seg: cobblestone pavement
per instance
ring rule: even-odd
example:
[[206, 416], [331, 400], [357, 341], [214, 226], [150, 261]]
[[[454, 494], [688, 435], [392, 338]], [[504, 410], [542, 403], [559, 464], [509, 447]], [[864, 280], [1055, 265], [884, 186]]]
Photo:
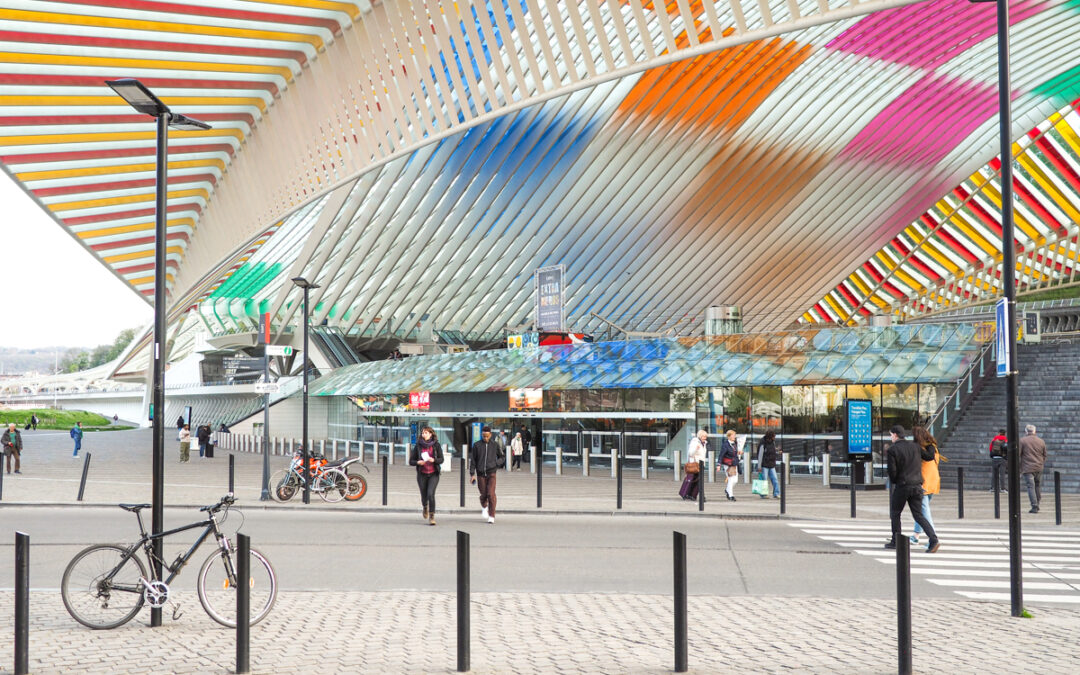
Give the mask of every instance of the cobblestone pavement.
[[[496, 593], [472, 595], [471, 673], [661, 673], [673, 670], [672, 598], [658, 595]], [[282, 593], [271, 617], [252, 628], [251, 666], [254, 673], [450, 673], [456, 670], [456, 605], [453, 593], [405, 592], [364, 593]], [[696, 673], [896, 673], [896, 619], [894, 602], [808, 598], [690, 596], [690, 671]], [[57, 592], [34, 592], [31, 602], [30, 665], [31, 673], [230, 673], [235, 668], [235, 632], [212, 623], [192, 593], [181, 598], [186, 612], [175, 622], [166, 614], [163, 628], [148, 629], [148, 609], [127, 625], [111, 631], [92, 631], [75, 623], [66, 613]], [[1012, 619], [1001, 605], [971, 601], [914, 602], [913, 661], [917, 673], [1080, 673], [1080, 653], [1075, 648], [1080, 612], [1066, 609], [1040, 610], [1030, 619]], [[0, 592], [0, 617], [13, 616], [13, 594]], [[0, 641], [0, 665], [13, 664], [12, 640]]]
[[[528, 471], [500, 472], [498, 480], [499, 510], [505, 513], [616, 513], [617, 486], [607, 465], [594, 466], [591, 477], [583, 477], [579, 466], [556, 477], [552, 466], [545, 466], [541, 509], [536, 508], [537, 477]], [[150, 502], [151, 436], [149, 430], [87, 433], [82, 450], [92, 454], [83, 504], [111, 505], [122, 502]], [[26, 432], [22, 476], [4, 476], [2, 501], [10, 503], [75, 504], [84, 461], [71, 458], [71, 441], [65, 432]], [[219, 448], [214, 459], [200, 459], [196, 450], [186, 465], [178, 462], [177, 444], [166, 429], [165, 499], [169, 506], [199, 506], [214, 502], [228, 489], [228, 451]], [[368, 479], [368, 494], [358, 503], [325, 504], [314, 494], [309, 508], [356, 510], [420, 510], [414, 468], [402, 465], [400, 456], [397, 464], [388, 467], [387, 506], [382, 506], [382, 470], [368, 460], [370, 472], [354, 469]], [[672, 472], [655, 471], [644, 481], [638, 471], [624, 473], [623, 512], [699, 516], [698, 503], [679, 500]], [[823, 488], [820, 477], [797, 476], [788, 487], [787, 514], [791, 518], [849, 519], [850, 503], [848, 490]], [[778, 518], [780, 500], [762, 499], [750, 493], [750, 486], [741, 482], [736, 488], [737, 502], [724, 501], [722, 483], [707, 483], [705, 516]], [[257, 506], [261, 491], [262, 455], [235, 451], [235, 492], [246, 509]], [[966, 491], [964, 523], [994, 522], [992, 496], [988, 491]], [[456, 459], [450, 472], [444, 472], [439, 488], [440, 512], [460, 510], [460, 471]], [[1028, 514], [1026, 493], [1020, 495], [1024, 525], [1054, 525], [1052, 474], [1044, 477], [1043, 507], [1039, 514]], [[888, 505], [885, 491], [859, 492], [857, 514], [860, 518], [888, 518]], [[957, 516], [957, 492], [949, 489], [934, 498], [934, 521], [948, 522]], [[1080, 525], [1080, 495], [1063, 496], [1063, 520], [1066, 527]], [[475, 487], [465, 484], [466, 510], [475, 511], [478, 501]], [[262, 502], [268, 508], [304, 508], [298, 496], [286, 504]], [[287, 457], [270, 456], [271, 471], [287, 466]], [[1007, 525], [1008, 500], [1002, 495], [1000, 525]]]

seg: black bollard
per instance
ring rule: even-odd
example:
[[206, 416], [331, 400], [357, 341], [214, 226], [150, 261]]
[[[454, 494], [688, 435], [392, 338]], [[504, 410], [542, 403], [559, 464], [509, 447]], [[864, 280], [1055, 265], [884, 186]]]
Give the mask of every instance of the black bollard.
[[993, 475], [994, 509], [994, 519], [1000, 519], [1000, 497], [999, 490], [1000, 482], [999, 471], [1000, 465], [996, 463], [993, 467]]
[[237, 592], [236, 635], [236, 674], [250, 673], [250, 539], [248, 535], [237, 533], [236, 561]]
[[898, 627], [898, 675], [912, 675], [912, 629], [911, 606], [910, 565], [910, 542], [906, 536], [897, 536], [896, 541], [897, 546], [896, 551]]
[[674, 648], [675, 672], [688, 672], [688, 630], [686, 534], [675, 531], [673, 535], [674, 591]]
[[1061, 488], [1061, 478], [1060, 471], [1054, 471], [1054, 483], [1055, 505], [1056, 524], [1061, 526], [1062, 522]]
[[[0, 467], [0, 500], [2, 500], [3, 486], [3, 477], [4, 473], [2, 464]], [[2, 453], [0, 455], [0, 465], [4, 461]]]
[[855, 475], [854, 468], [854, 460], [849, 460], [850, 492], [850, 517], [854, 519], [856, 516], [856, 504], [857, 504]]
[[457, 534], [457, 672], [466, 672], [470, 670], [470, 571], [469, 534], [459, 530]]
[[616, 460], [617, 486], [617, 509], [621, 511], [623, 500], [623, 457], [622, 450], [621, 448], [617, 451]]
[[786, 485], [787, 481], [785, 480], [786, 474], [786, 464], [782, 461], [778, 463], [780, 471], [779, 473], [780, 495], [780, 515], [786, 515]]
[[230, 453], [229, 458], [229, 472], [228, 491], [231, 493], [235, 493], [235, 457], [233, 453]]
[[465, 505], [466, 478], [467, 470], [467, 446], [463, 446], [460, 461], [460, 474], [459, 478], [460, 486], [460, 501], [459, 506], [464, 509]]
[[28, 665], [29, 609], [29, 563], [30, 547], [29, 535], [21, 532], [16, 532], [15, 569], [16, 574], [15, 583], [15, 644], [14, 669], [15, 675], [25, 675], [29, 672]]
[[958, 467], [958, 519], [964, 519], [964, 467]]
[[385, 455], [380, 458], [382, 463], [382, 505], [386, 507], [388, 498], [388, 467], [387, 458]]
[[543, 466], [543, 459], [542, 444], [536, 448], [537, 456], [537, 482], [536, 486], [537, 492], [537, 496], [536, 500], [537, 504], [537, 508], [542, 508], [542, 488]]
[[91, 458], [91, 453], [85, 453], [85, 457], [77, 499], [77, 501], [83, 501], [85, 487], [88, 474], [88, 470]]
[[699, 471], [697, 475], [697, 482], [699, 490], [698, 501], [699, 512], [703, 512], [705, 503], [705, 485], [707, 476], [708, 466], [707, 460], [699, 463]]

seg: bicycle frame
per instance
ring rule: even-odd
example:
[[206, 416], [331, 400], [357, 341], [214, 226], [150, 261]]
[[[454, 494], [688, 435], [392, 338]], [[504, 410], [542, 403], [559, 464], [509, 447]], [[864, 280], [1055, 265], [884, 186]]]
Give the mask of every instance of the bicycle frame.
[[[212, 533], [219, 542], [225, 537], [219, 532], [217, 519], [214, 514], [209, 514], [205, 521], [193, 523], [152, 535], [147, 534], [141, 518], [141, 513], [135, 513], [139, 525], [141, 536], [139, 540], [127, 548], [120, 562], [115, 569], [107, 578], [111, 580], [114, 573], [121, 569], [128, 560], [136, 555], [140, 548], [144, 550], [150, 565], [150, 581], [159, 581], [154, 564], [155, 561], [160, 562], [163, 568], [169, 571], [168, 577], [162, 580], [167, 585], [171, 583]], [[152, 542], [182, 532], [206, 526], [204, 530], [188, 550], [177, 558], [171, 566], [154, 555]], [[226, 557], [226, 566], [228, 575], [232, 579], [233, 572], [230, 559]], [[227, 549], [228, 543], [221, 545]]]

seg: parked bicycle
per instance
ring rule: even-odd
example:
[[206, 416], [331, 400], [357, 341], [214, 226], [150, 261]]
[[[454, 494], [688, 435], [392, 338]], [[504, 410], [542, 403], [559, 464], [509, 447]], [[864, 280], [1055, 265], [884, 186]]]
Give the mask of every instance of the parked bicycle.
[[[152, 535], [146, 532], [139, 512], [150, 504], [119, 504], [120, 508], [135, 514], [140, 532], [139, 540], [129, 545], [104, 544], [89, 546], [74, 557], [64, 571], [61, 584], [62, 600], [69, 614], [78, 622], [92, 629], [109, 629], [118, 627], [133, 619], [145, 603], [157, 609], [169, 602], [173, 603], [173, 620], [180, 618], [180, 608], [172, 593], [172, 582], [204, 542], [212, 536], [218, 546], [201, 565], [197, 580], [198, 597], [204, 609], [213, 620], [226, 627], [236, 627], [236, 553], [234, 545], [220, 529], [236, 499], [229, 492], [218, 503], [199, 509], [207, 514], [204, 520]], [[277, 579], [273, 568], [263, 553], [250, 549], [250, 623], [254, 625], [268, 615], [276, 599]], [[155, 555], [152, 545], [156, 540], [199, 527], [205, 528], [193, 545], [170, 565]], [[160, 562], [169, 575], [162, 580], [156, 575], [154, 561]]]
[[[359, 457], [347, 458], [330, 462], [322, 454], [314, 453], [309, 456], [309, 465], [311, 473], [311, 491], [317, 493], [325, 501], [330, 502], [359, 500], [367, 493], [367, 481], [360, 475], [347, 473], [348, 467], [357, 462], [367, 471], [368, 467], [361, 462]], [[283, 502], [289, 500], [302, 489], [304, 483], [302, 454], [296, 450], [288, 467], [278, 470], [271, 476], [269, 484], [272, 497], [277, 501]]]

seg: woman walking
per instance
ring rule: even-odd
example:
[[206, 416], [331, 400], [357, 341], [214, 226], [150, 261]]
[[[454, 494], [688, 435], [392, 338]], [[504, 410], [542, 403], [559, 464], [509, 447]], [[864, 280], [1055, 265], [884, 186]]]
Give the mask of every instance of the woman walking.
[[699, 492], [701, 478], [706, 469], [708, 434], [707, 430], [703, 428], [698, 430], [696, 436], [690, 441], [688, 450], [684, 481], [679, 493], [684, 500], [697, 500]]
[[[934, 494], [940, 493], [940, 482], [939, 463], [942, 458], [938, 452], [936, 439], [922, 426], [913, 426], [913, 439], [920, 448], [922, 461], [923, 490], [922, 507], [924, 516], [933, 528], [930, 503]], [[913, 545], [918, 545], [922, 527], [916, 521], [910, 540]]]
[[432, 526], [436, 525], [435, 514], [435, 495], [441, 471], [441, 465], [443, 461], [443, 452], [440, 445], [436, 439], [434, 429], [426, 426], [421, 429], [418, 441], [410, 450], [409, 465], [416, 466], [417, 478], [423, 510], [423, 517]]
[[720, 464], [726, 474], [726, 478], [725, 493], [729, 501], [736, 501], [733, 491], [738, 478], [738, 470], [739, 458], [741, 452], [738, 448], [736, 433], [732, 428], [726, 431], [724, 440], [722, 442], [720, 452]]
[[512, 471], [514, 467], [521, 469], [521, 460], [524, 448], [523, 440], [520, 432], [517, 432], [511, 442], [510, 446], [512, 457], [510, 470]]
[[[777, 477], [776, 464], [775, 433], [772, 431], [767, 431], [759, 444], [757, 460], [759, 471], [762, 475], [762, 478], [766, 477], [770, 480], [773, 491], [773, 498], [779, 498], [780, 494], [779, 482]], [[762, 493], [761, 498], [766, 499], [766, 495]]]
[[190, 428], [188, 424], [184, 424], [179, 430], [180, 450], [180, 461], [181, 463], [189, 461], [189, 454], [191, 438]]

